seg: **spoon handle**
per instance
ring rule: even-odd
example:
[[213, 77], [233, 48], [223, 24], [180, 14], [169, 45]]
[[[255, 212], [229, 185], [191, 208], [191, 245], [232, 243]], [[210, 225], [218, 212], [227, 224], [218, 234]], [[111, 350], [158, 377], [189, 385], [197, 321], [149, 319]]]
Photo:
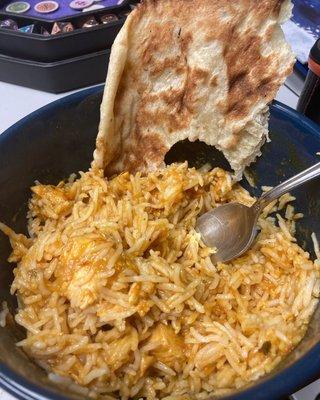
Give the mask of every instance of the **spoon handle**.
[[254, 206], [262, 209], [272, 201], [278, 198], [282, 195], [286, 193], [308, 181], [315, 178], [320, 175], [320, 162], [294, 176], [265, 193], [258, 199]]

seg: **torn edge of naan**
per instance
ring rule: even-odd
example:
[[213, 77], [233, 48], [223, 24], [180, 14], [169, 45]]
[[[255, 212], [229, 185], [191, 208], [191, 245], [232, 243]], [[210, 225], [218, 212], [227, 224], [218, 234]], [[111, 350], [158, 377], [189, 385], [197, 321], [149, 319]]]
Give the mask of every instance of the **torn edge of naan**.
[[121, 137], [115, 131], [115, 125], [114, 104], [122, 74], [126, 63], [128, 50], [128, 40], [129, 26], [132, 18], [130, 13], [122, 28], [118, 34], [113, 44], [109, 60], [108, 70], [102, 102], [100, 106], [100, 118], [99, 129], [96, 141], [96, 148], [93, 155], [92, 169], [104, 169], [115, 156], [119, 155], [121, 142]]
[[[104, 168], [109, 175], [127, 170], [133, 173], [139, 171], [146, 172], [164, 166], [164, 156], [176, 142], [186, 139], [193, 141], [197, 139], [215, 147], [222, 152], [235, 172], [236, 179], [240, 179], [244, 169], [261, 154], [260, 148], [268, 138], [269, 103], [275, 96], [278, 89], [292, 69], [294, 57], [279, 25], [290, 17], [292, 8], [290, 0], [241, 0], [233, 4], [223, 0], [145, 0], [130, 14], [115, 41], [111, 53], [107, 78], [101, 109], [101, 118], [92, 168]], [[171, 71], [174, 76], [173, 86], [165, 88], [165, 79]], [[194, 61], [206, 46], [211, 53], [203, 56], [198, 63]], [[218, 14], [231, 16], [231, 23], [218, 21]], [[205, 24], [206, 11], [213, 20]], [[231, 54], [239, 58], [229, 61], [228, 49]], [[213, 39], [206, 44], [205, 39], [211, 35]], [[191, 8], [198, 9], [194, 14]], [[251, 60], [251, 65], [244, 67]]]

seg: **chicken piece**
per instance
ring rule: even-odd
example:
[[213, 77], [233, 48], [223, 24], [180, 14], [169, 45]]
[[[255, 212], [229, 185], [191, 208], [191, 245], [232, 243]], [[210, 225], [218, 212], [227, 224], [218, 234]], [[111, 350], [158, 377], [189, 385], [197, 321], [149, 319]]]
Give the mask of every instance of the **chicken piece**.
[[132, 327], [129, 327], [126, 335], [119, 339], [113, 341], [107, 346], [106, 351], [106, 361], [109, 367], [114, 371], [116, 370], [129, 361], [132, 354], [137, 348], [139, 342], [137, 330]]
[[176, 334], [171, 326], [166, 325], [160, 322], [153, 330], [148, 343], [156, 343], [157, 347], [149, 353], [155, 356], [156, 360], [161, 362], [165, 364], [178, 372], [181, 371], [183, 364], [185, 360], [184, 347], [184, 342], [182, 337]]
[[80, 236], [71, 239], [66, 243], [60, 256], [58, 265], [55, 271], [55, 279], [53, 285], [58, 292], [69, 299], [73, 307], [79, 307], [83, 309], [93, 303], [97, 298], [100, 285], [98, 273], [105, 268], [106, 260], [102, 258], [97, 258], [95, 250], [96, 246], [103, 244], [103, 240], [97, 239], [93, 240], [92, 238], [84, 236]]
[[89, 266], [84, 266], [75, 272], [66, 292], [66, 296], [70, 301], [71, 307], [79, 307], [80, 309], [84, 309], [93, 303], [98, 297], [99, 291], [98, 293], [99, 282], [94, 272], [96, 271]]
[[38, 185], [31, 188], [31, 189], [35, 195], [35, 200], [41, 200], [42, 204], [40, 208], [36, 207], [33, 210], [37, 215], [40, 219], [45, 220], [46, 218], [50, 218], [57, 219], [58, 216], [67, 214], [71, 210], [72, 204], [68, 198], [66, 191], [60, 188], [49, 185]]

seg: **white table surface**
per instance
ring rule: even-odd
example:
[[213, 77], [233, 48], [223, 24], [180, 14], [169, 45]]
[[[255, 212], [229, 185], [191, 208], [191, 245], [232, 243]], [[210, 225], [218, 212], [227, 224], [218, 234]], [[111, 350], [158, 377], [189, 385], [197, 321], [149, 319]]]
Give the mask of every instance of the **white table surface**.
[[[33, 111], [47, 104], [71, 93], [59, 94], [59, 95], [42, 92], [5, 83], [0, 82], [0, 134], [6, 129], [19, 120]], [[298, 93], [300, 93], [302, 83], [295, 75], [287, 79], [289, 80], [280, 89], [277, 95], [276, 99], [284, 103], [293, 108], [295, 108], [298, 100]], [[15, 400], [13, 397], [0, 388], [0, 400]], [[308, 400], [312, 397], [307, 398], [305, 395], [303, 400]]]
[[15, 400], [15, 398], [6, 392], [2, 389], [0, 387], [0, 400]]

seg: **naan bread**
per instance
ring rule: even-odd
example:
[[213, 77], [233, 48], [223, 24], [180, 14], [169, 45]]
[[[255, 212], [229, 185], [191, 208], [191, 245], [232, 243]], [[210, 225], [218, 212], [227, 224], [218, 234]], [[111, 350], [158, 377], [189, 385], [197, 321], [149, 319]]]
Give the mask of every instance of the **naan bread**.
[[280, 86], [291, 72], [294, 59], [293, 53], [285, 40], [279, 24], [285, 21], [291, 15], [291, 2], [286, 0], [145, 0], [130, 14], [116, 39], [112, 48], [105, 90], [101, 107], [101, 119], [92, 168], [104, 168], [109, 175], [123, 171], [149, 171], [163, 166], [165, 153], [177, 142], [186, 139], [193, 141], [199, 139], [223, 152], [234, 171], [237, 178], [241, 177], [243, 169], [255, 159], [268, 135], [268, 104], [275, 96]]

